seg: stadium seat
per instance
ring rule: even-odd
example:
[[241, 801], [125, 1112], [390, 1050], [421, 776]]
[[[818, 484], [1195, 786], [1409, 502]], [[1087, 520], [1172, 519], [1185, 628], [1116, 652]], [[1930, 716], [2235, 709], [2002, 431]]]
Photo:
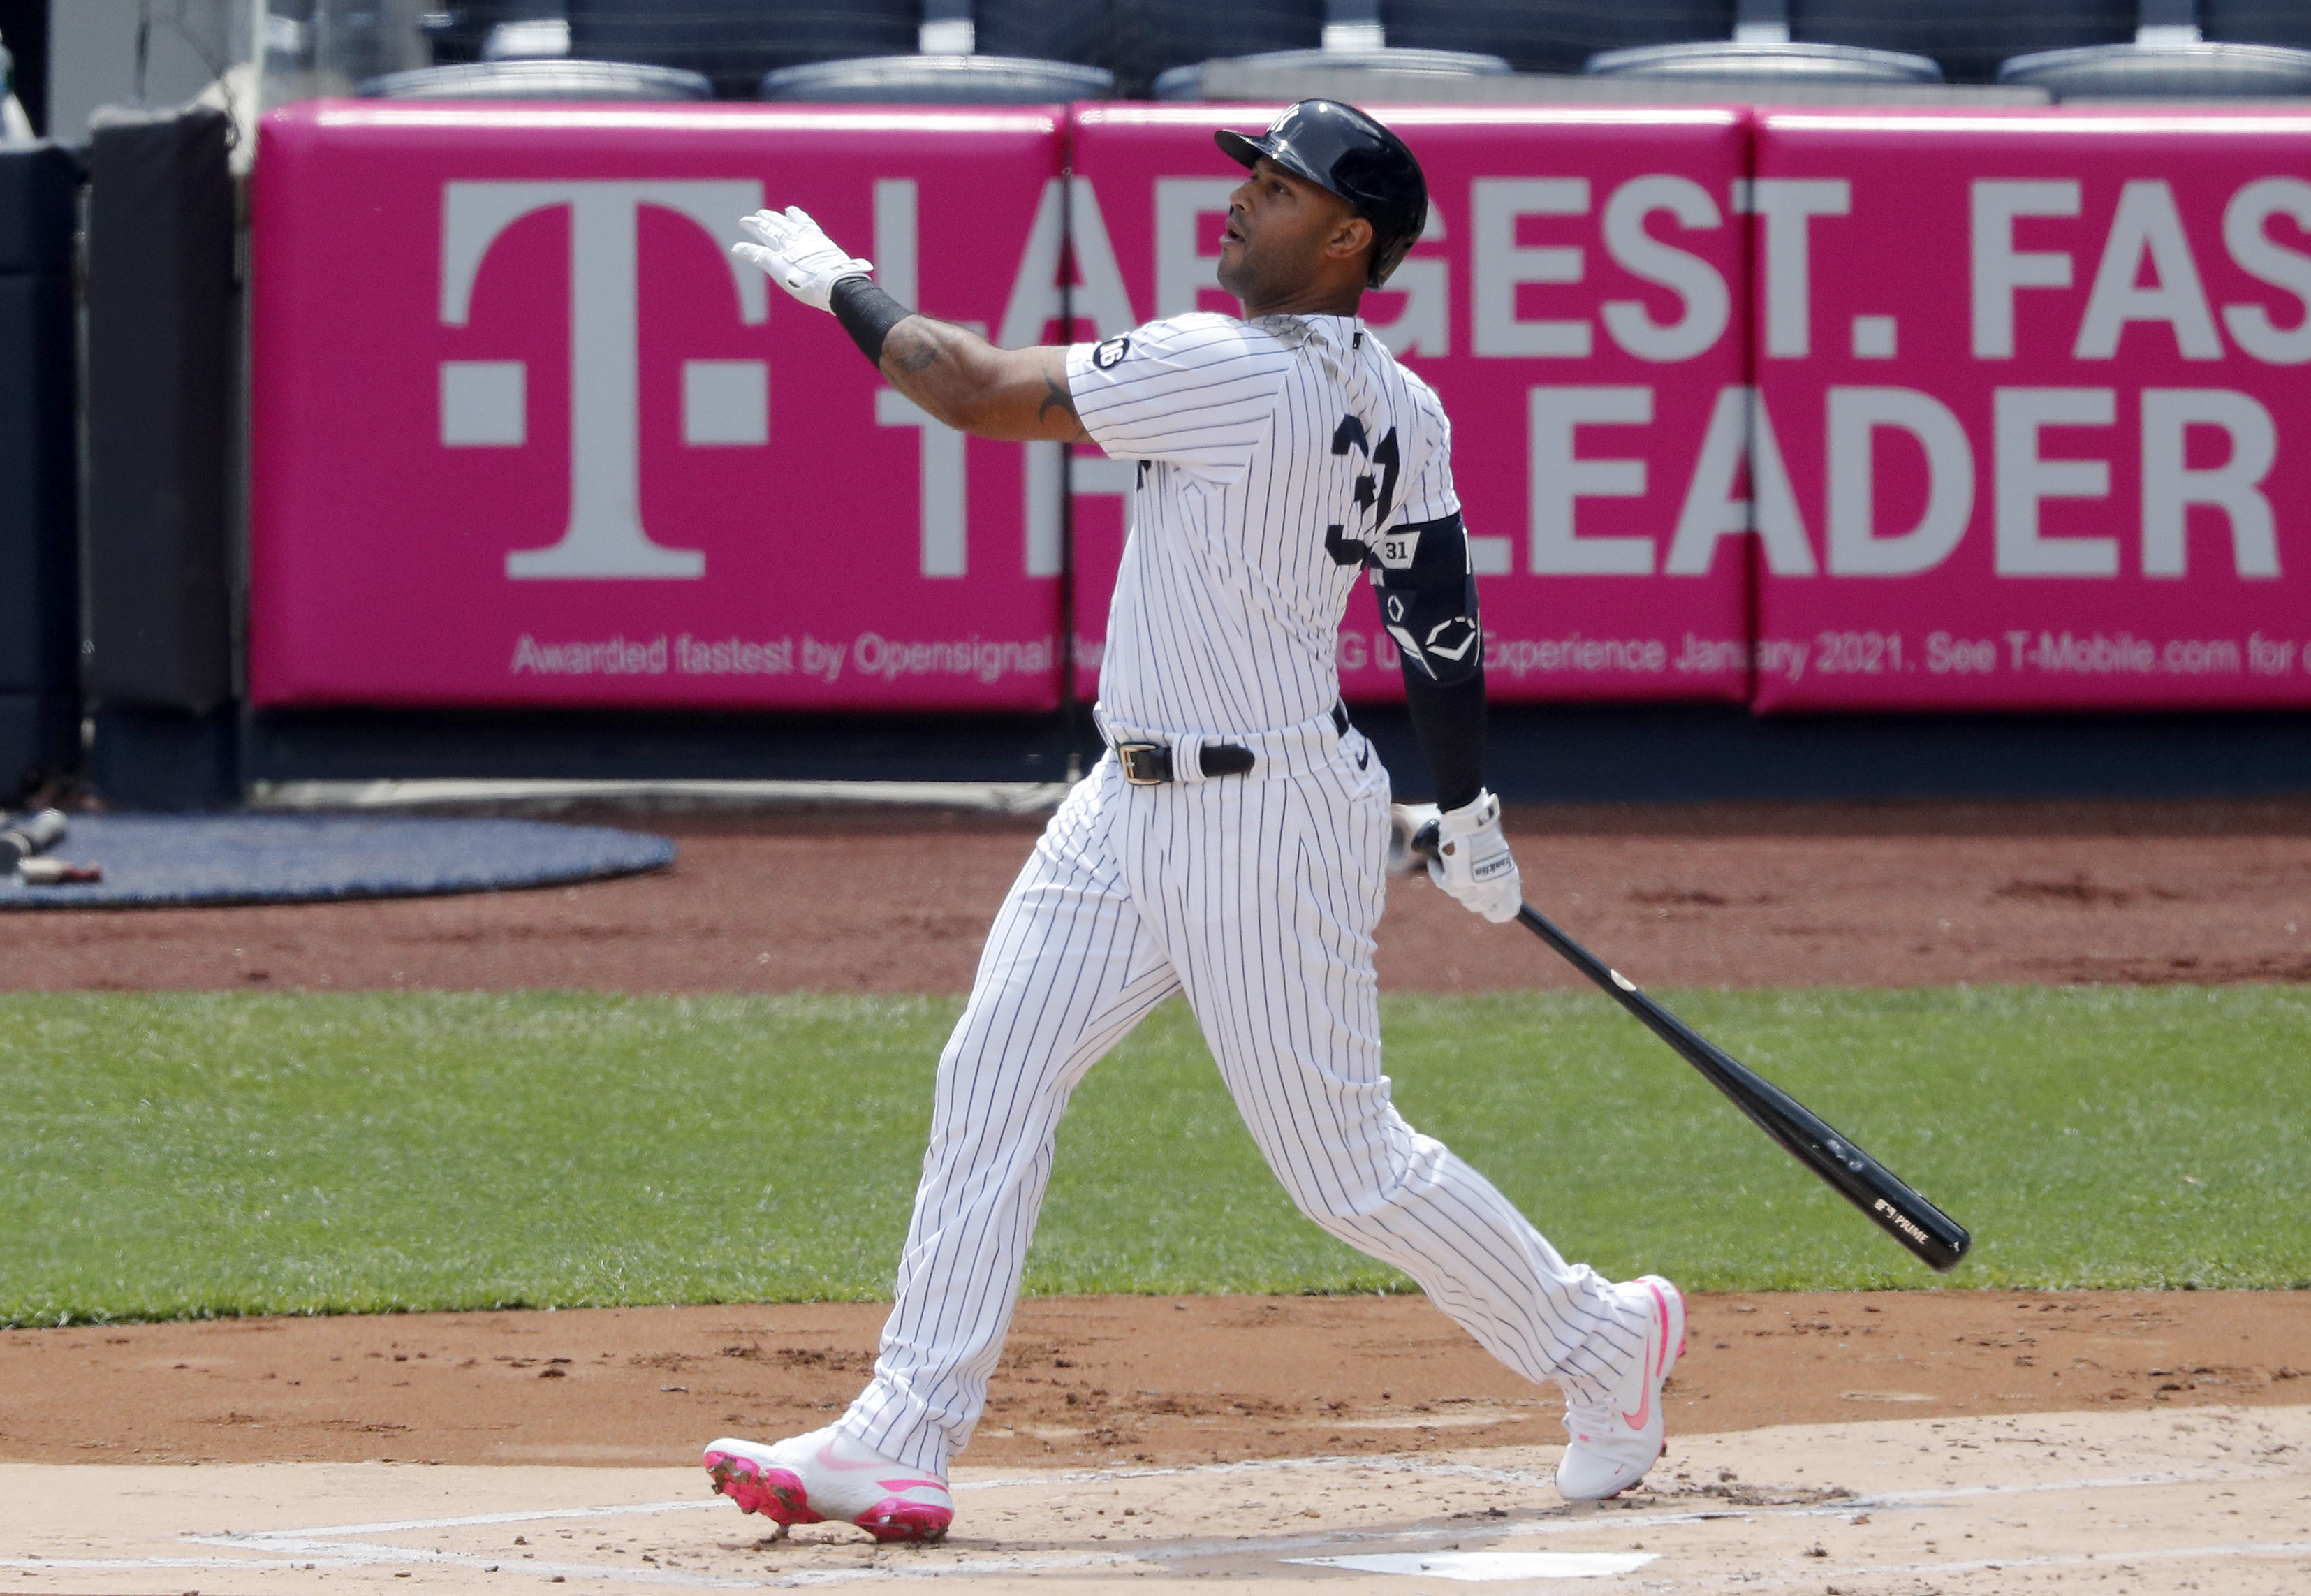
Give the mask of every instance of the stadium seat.
[[[427, 39], [434, 65], [455, 65], [502, 57], [492, 50], [493, 41], [539, 23], [560, 23], [562, 43], [561, 49], [521, 48], [510, 53], [517, 57], [568, 54], [565, 0], [467, 0], [463, 3], [421, 12], [418, 24]], [[277, 15], [283, 8], [276, 4], [270, 9]]]
[[432, 41], [435, 66], [376, 76], [361, 83], [355, 92], [369, 98], [468, 100], [660, 101], [713, 99], [713, 82], [697, 72], [647, 63], [573, 58], [568, 0], [475, 0], [470, 4], [433, 13], [423, 25]]
[[765, 74], [781, 67], [868, 57], [909, 55], [918, 48], [922, 12], [920, 0], [568, 0], [571, 56], [582, 59], [641, 63], [702, 73], [726, 99], [755, 96]]
[[375, 79], [362, 92], [386, 97], [658, 100], [747, 95], [781, 101], [920, 103], [1036, 103], [1103, 97], [1112, 92], [1112, 76], [1094, 65], [977, 53], [977, 24], [970, 0], [859, 0], [846, 7], [809, 0], [501, 0], [451, 14], [467, 27], [484, 13], [495, 18], [477, 47], [480, 61]]
[[[1389, 48], [1380, 0], [1326, 0], [1317, 45], [1226, 57], [1232, 68], [1231, 95], [1295, 97], [1295, 79], [1319, 70], [1330, 80], [1339, 73], [1425, 76], [1505, 75], [1513, 70], [1508, 61], [1496, 55], [1432, 48]], [[1189, 100], [1202, 98], [1205, 61], [1182, 63], [1161, 72], [1151, 85], [1156, 99]]]
[[1734, 0], [1646, 0], [1643, 3], [1600, 4], [1598, 0], [1385, 0], [1383, 10], [1389, 40], [1408, 48], [1472, 52], [1503, 57], [1516, 72], [1577, 74], [1590, 57], [1601, 52], [1731, 36], [1735, 17]]
[[759, 96], [763, 100], [796, 102], [870, 102], [919, 104], [1036, 104], [1108, 98], [1113, 93], [1114, 75], [1103, 68], [1068, 63], [969, 54], [865, 58], [798, 65], [769, 73], [763, 81]]
[[557, 9], [554, 14], [502, 22], [491, 29], [481, 45], [481, 58], [485, 61], [565, 57], [571, 56], [571, 33], [568, 17]]
[[[499, 0], [448, 14], [469, 33], [477, 20], [493, 18], [477, 47], [479, 61], [386, 76], [362, 85], [365, 95], [401, 98], [690, 100], [745, 93], [780, 102], [1042, 103], [1108, 96], [1113, 75], [1094, 64], [977, 53], [979, 29], [970, 0], [867, 0], [843, 8], [814, 0]], [[998, 23], [998, 36], [1033, 31]]]
[[920, 53], [904, 56], [877, 56], [798, 65], [768, 72], [758, 86], [763, 100], [929, 104], [1003, 104], [1043, 103], [1107, 98], [1114, 92], [1114, 74], [1100, 66], [1070, 60], [979, 53], [980, 23], [970, 0], [925, 0], [919, 33]]
[[2136, 0], [1789, 0], [1790, 38], [1799, 42], [1848, 46], [1924, 56], [1937, 61], [1946, 80], [1959, 83], [1987, 83], [1996, 80], [2001, 61], [2023, 53], [2124, 41], [2134, 33]]
[[2195, 0], [2142, 0], [2134, 40], [2028, 54], [2006, 61], [1999, 70], [2000, 82], [2043, 87], [2058, 100], [2298, 97], [2311, 96], [2311, 51], [2274, 43], [2209, 41], [2203, 38]]
[[697, 72], [647, 65], [571, 59], [510, 59], [435, 66], [385, 74], [362, 82], [355, 92], [366, 98], [494, 100], [596, 100], [634, 101], [706, 100], [714, 98], [713, 83]]
[[1790, 0], [1739, 0], [1731, 36], [1722, 39], [1647, 45], [1603, 51], [1590, 57], [1583, 70], [1593, 76], [1709, 81], [1739, 83], [1803, 82], [1810, 83], [1936, 83], [1944, 80], [1940, 65], [1931, 57], [1861, 44], [1793, 39]]

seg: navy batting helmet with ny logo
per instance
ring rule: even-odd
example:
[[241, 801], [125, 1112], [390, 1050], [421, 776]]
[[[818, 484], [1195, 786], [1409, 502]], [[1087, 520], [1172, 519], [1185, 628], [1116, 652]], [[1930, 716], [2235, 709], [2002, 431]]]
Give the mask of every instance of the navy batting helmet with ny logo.
[[1409, 147], [1389, 128], [1357, 109], [1331, 100], [1312, 99], [1300, 101], [1284, 111], [1265, 133], [1254, 136], [1225, 129], [1214, 133], [1219, 149], [1248, 169], [1263, 154], [1297, 176], [1319, 185], [1350, 204], [1373, 226], [1375, 235], [1368, 285], [1382, 287], [1424, 231], [1427, 214], [1426, 179]]

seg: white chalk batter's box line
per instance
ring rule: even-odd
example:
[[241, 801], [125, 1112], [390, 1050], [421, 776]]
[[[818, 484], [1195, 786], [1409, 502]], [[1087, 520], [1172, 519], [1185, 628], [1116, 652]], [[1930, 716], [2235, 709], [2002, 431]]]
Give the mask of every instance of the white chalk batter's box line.
[[1950, 1576], [1967, 1573], [2097, 1565], [2115, 1571], [2134, 1564], [2152, 1561], [2289, 1558], [2311, 1560], [2311, 1541], [2237, 1543], [2186, 1548], [2172, 1548], [1928, 1563], [1832, 1565], [1819, 1563], [1803, 1572], [1780, 1575], [1758, 1575], [1744, 1583], [1757, 1589], [1801, 1583], [1810, 1586], [1822, 1581], [1901, 1574]]
[[[541, 1578], [608, 1579], [685, 1588], [778, 1588], [873, 1580], [974, 1577], [1077, 1572], [1267, 1554], [1285, 1562], [1289, 1554], [1374, 1543], [1396, 1544], [1450, 1536], [1457, 1542], [1762, 1518], [1841, 1517], [1862, 1512], [1923, 1508], [1993, 1494], [2120, 1489], [2286, 1478], [2287, 1470], [2218, 1469], [2153, 1472], [2023, 1485], [1932, 1488], [1840, 1498], [1833, 1502], [1656, 1512], [1578, 1513], [1575, 1516], [1422, 1531], [1340, 1531], [1303, 1536], [1152, 1544], [1139, 1549], [1042, 1557], [1019, 1556], [910, 1567], [884, 1564], [849, 1569], [798, 1570], [781, 1576], [737, 1578], [670, 1569], [643, 1569], [523, 1560], [520, 1574]], [[714, 1510], [725, 1504], [717, 1497], [599, 1507], [546, 1509], [288, 1530], [185, 1534], [190, 1543], [269, 1551], [266, 1557], [0, 1558], [0, 1567], [25, 1570], [189, 1570], [344, 1569], [396, 1565], [451, 1565], [488, 1572], [505, 1566], [503, 1557], [431, 1550], [348, 1538], [500, 1524], [597, 1520]], [[1176, 1469], [1071, 1471], [1060, 1476], [1017, 1477], [957, 1482], [958, 1492], [1031, 1486], [1318, 1469], [1478, 1478], [1498, 1483], [1535, 1484], [1537, 1473], [1417, 1461], [1346, 1458], [1264, 1460]], [[1837, 1574], [1939, 1574], [2184, 1557], [2311, 1557], [2311, 1542], [2288, 1542], [1832, 1569], [1818, 1565], [1786, 1578], [1760, 1576], [1757, 1584], [1775, 1585]]]

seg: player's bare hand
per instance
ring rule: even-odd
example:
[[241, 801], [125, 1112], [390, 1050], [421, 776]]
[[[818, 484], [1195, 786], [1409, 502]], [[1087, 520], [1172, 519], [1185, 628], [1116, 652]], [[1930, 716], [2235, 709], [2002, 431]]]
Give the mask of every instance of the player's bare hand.
[[1497, 924], [1514, 919], [1522, 903], [1521, 874], [1500, 827], [1500, 801], [1488, 791], [1480, 791], [1476, 800], [1458, 809], [1440, 812], [1434, 805], [1394, 806], [1392, 816], [1390, 868], [1407, 869], [1415, 855], [1425, 858], [1431, 881], [1471, 911]]
[[847, 278], [868, 276], [873, 271], [872, 262], [852, 256], [833, 241], [814, 220], [798, 206], [789, 206], [783, 214], [763, 210], [742, 219], [738, 225], [758, 242], [734, 244], [733, 253], [756, 266], [793, 296], [821, 310], [831, 310], [831, 293], [836, 283]]

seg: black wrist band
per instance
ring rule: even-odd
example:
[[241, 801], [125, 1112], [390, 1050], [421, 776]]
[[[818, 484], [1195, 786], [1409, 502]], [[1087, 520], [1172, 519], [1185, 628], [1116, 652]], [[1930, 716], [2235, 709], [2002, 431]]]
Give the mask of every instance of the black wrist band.
[[868, 278], [861, 276], [843, 278], [830, 292], [830, 306], [835, 317], [863, 353], [878, 367], [884, 345], [890, 328], [912, 313]]

